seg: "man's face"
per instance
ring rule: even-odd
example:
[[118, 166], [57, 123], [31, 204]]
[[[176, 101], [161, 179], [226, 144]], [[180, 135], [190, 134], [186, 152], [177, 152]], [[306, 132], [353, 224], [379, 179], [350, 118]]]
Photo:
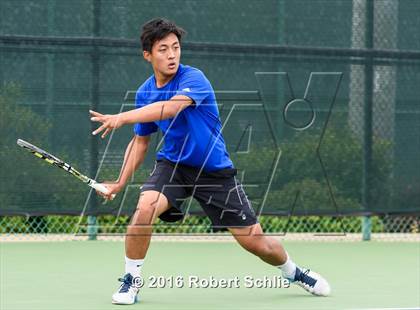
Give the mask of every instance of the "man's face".
[[177, 71], [179, 66], [180, 58], [181, 53], [180, 44], [176, 35], [171, 33], [165, 37], [161, 40], [157, 41], [153, 44], [152, 51], [150, 52], [144, 51], [143, 54], [144, 58], [152, 64], [154, 71], [159, 73], [165, 76], [169, 76], [174, 75]]

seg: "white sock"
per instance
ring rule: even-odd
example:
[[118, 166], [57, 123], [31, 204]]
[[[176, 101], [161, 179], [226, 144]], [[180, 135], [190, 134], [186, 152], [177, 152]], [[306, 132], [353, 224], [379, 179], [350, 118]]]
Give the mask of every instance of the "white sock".
[[287, 259], [285, 263], [281, 265], [277, 266], [282, 271], [283, 277], [289, 278], [290, 279], [294, 279], [296, 270], [296, 265], [290, 258], [287, 252], [286, 251], [287, 257]]
[[140, 277], [141, 269], [144, 262], [144, 259], [131, 259], [127, 257], [125, 257], [125, 273], [129, 273], [134, 277]]

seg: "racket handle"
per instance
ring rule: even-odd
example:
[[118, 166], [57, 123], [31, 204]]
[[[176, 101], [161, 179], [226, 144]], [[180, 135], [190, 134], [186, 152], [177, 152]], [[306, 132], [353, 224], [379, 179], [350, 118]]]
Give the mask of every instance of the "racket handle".
[[[100, 191], [101, 192], [104, 194], [108, 194], [109, 192], [109, 191], [104, 185], [99, 183], [93, 182], [90, 186], [96, 190]], [[116, 195], [114, 194], [112, 194], [111, 199], [114, 199]]]

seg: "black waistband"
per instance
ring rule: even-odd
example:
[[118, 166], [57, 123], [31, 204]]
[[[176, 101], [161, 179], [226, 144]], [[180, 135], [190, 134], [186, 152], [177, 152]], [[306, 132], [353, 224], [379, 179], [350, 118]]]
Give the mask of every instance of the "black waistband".
[[[202, 177], [219, 177], [224, 178], [229, 177], [233, 177], [237, 175], [237, 169], [233, 168], [223, 168], [223, 169], [212, 171], [202, 171], [201, 174]], [[173, 162], [165, 158], [161, 158], [163, 159], [158, 159], [157, 162], [164, 162], [174, 167], [177, 165], [179, 168], [188, 170], [189, 172], [190, 173], [196, 175], [200, 172], [200, 168], [179, 163]]]

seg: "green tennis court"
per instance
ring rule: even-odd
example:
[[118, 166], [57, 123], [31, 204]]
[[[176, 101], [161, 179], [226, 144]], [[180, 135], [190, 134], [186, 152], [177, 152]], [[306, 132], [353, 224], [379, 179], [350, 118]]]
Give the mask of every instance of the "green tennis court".
[[[278, 271], [242, 250], [237, 244], [230, 242], [152, 242], [146, 261], [143, 276], [147, 282], [140, 292], [141, 302], [129, 307], [133, 309], [356, 309], [379, 308], [420, 308], [420, 244], [412, 242], [401, 243], [391, 242], [289, 242], [284, 243], [297, 262], [320, 272], [330, 281], [333, 291], [330, 297], [313, 297], [298, 287], [246, 288], [245, 276], [250, 276], [254, 279], [270, 278], [279, 275]], [[123, 271], [123, 243], [106, 241], [85, 242], [67, 241], [63, 242], [21, 242], [1, 243], [1, 309], [118, 309], [124, 306], [111, 305], [111, 296], [118, 285], [117, 278]], [[219, 279], [239, 278], [239, 288], [188, 288], [190, 275], [201, 279], [213, 277]], [[184, 288], [171, 287], [151, 288], [148, 279], [152, 276], [168, 279], [182, 276]]]

